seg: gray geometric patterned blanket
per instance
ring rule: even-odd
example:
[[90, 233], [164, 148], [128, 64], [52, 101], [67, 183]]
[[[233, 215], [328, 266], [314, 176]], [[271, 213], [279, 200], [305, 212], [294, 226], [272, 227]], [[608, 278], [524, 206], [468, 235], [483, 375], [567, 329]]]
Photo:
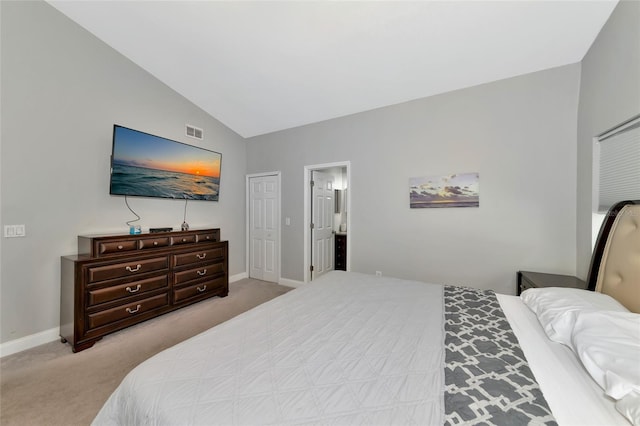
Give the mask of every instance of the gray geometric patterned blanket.
[[530, 369], [518, 341], [502, 311], [494, 292], [460, 287], [444, 286], [445, 323], [445, 425], [452, 425], [524, 425], [537, 424], [556, 425], [554, 418]]

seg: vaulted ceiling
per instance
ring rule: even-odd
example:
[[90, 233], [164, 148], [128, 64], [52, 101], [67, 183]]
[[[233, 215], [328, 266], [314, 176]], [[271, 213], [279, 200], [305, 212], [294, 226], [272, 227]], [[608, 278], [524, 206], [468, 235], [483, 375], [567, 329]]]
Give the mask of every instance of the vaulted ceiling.
[[50, 4], [243, 137], [249, 137], [351, 114], [475, 85], [581, 61], [616, 5], [618, 0], [586, 1], [317, 1], [77, 1], [50, 0]]

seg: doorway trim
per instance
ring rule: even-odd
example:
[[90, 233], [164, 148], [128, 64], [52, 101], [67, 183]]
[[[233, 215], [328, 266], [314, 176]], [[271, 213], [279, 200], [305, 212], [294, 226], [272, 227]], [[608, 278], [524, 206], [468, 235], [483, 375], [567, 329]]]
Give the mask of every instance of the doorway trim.
[[251, 178], [254, 178], [270, 176], [276, 176], [278, 195], [278, 206], [277, 221], [278, 225], [277, 234], [277, 240], [278, 264], [277, 283], [280, 283], [282, 276], [282, 259], [281, 252], [282, 240], [281, 236], [282, 226], [281, 222], [282, 208], [281, 177], [281, 171], [273, 171], [271, 172], [267, 172], [251, 174], [246, 175], [245, 180], [245, 269], [246, 277], [249, 278], [250, 266], [250, 255], [251, 257], [250, 247], [251, 243], [250, 238], [250, 187], [249, 187]]
[[303, 223], [304, 235], [304, 252], [303, 271], [304, 283], [309, 283], [311, 278], [310, 267], [310, 254], [311, 234], [310, 230], [311, 220], [311, 207], [310, 176], [312, 171], [316, 171], [337, 167], [346, 167], [347, 192], [346, 196], [348, 209], [347, 220], [347, 231], [349, 234], [349, 243], [347, 243], [347, 270], [350, 270], [351, 262], [351, 247], [353, 247], [351, 233], [351, 220], [353, 209], [351, 201], [351, 161], [341, 161], [337, 162], [304, 166], [304, 219]]

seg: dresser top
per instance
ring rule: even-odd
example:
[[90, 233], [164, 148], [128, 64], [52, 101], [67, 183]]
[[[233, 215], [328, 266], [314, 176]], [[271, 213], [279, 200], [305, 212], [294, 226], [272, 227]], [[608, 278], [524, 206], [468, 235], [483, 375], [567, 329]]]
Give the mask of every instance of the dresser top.
[[84, 234], [77, 236], [80, 238], [126, 238], [130, 237], [151, 236], [158, 236], [175, 234], [182, 233], [188, 233], [208, 231], [219, 231], [219, 228], [201, 227], [195, 227], [185, 231], [178, 229], [173, 230], [164, 232], [150, 232], [148, 231], [137, 234], [131, 234], [127, 232], [100, 233], [90, 234]]

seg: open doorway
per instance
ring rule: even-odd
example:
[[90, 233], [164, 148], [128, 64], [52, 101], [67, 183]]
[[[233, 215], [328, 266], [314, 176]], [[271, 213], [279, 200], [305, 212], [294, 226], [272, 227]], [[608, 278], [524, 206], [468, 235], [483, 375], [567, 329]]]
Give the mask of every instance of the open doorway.
[[[309, 282], [320, 275], [334, 269], [348, 270], [350, 263], [350, 248], [352, 244], [348, 239], [348, 235], [351, 228], [349, 211], [351, 207], [350, 194], [350, 161], [304, 166], [304, 271], [305, 282]], [[321, 182], [313, 185], [314, 177]]]

